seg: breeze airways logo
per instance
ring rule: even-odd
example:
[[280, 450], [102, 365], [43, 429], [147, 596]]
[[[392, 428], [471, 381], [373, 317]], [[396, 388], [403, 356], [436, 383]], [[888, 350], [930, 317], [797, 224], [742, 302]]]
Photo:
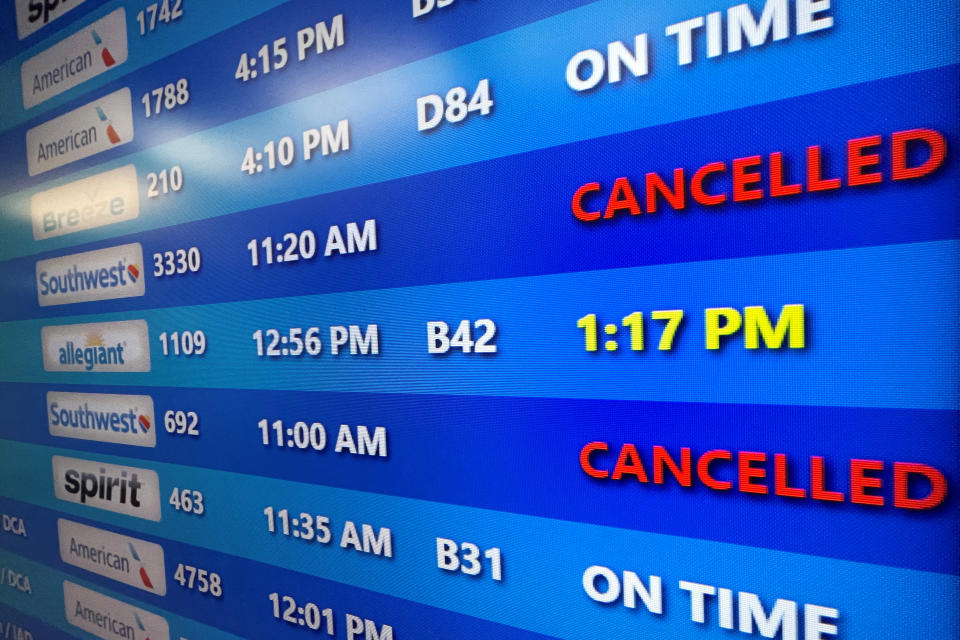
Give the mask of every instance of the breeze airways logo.
[[121, 167], [34, 194], [30, 203], [34, 239], [40, 240], [133, 219], [139, 216], [138, 178], [134, 164]]
[[145, 292], [145, 280], [142, 276], [143, 253], [140, 243], [130, 244], [40, 261], [36, 265], [36, 273], [38, 302], [40, 306], [61, 305], [89, 301], [143, 296]]
[[46, 371], [76, 371], [145, 372], [150, 370], [150, 356], [148, 327], [144, 320], [126, 321], [42, 327], [41, 333], [44, 367]]
[[155, 471], [59, 456], [54, 456], [52, 460], [55, 494], [58, 499], [154, 521], [161, 519], [158, 475]]
[[52, 391], [46, 395], [48, 422], [51, 435], [55, 436], [145, 447], [156, 447], [156, 432], [154, 428], [154, 405], [150, 396], [58, 392]]

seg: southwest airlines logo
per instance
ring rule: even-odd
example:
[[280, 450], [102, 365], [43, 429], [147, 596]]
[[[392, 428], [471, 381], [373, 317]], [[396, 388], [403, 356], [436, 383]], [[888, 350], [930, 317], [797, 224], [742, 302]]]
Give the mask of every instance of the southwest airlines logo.
[[21, 84], [24, 108], [28, 109], [87, 81], [126, 61], [128, 55], [125, 10], [120, 8], [27, 60], [21, 66]]
[[50, 391], [46, 394], [47, 413], [50, 434], [54, 436], [81, 439], [152, 448], [156, 446], [156, 432], [154, 428], [154, 405], [150, 396], [59, 392]]
[[34, 176], [102, 152], [132, 141], [134, 136], [130, 89], [124, 88], [28, 130], [26, 134], [26, 145], [28, 174]]
[[136, 168], [131, 164], [38, 193], [32, 196], [30, 204], [34, 239], [40, 240], [137, 218], [139, 214], [139, 199]]
[[164, 554], [162, 547], [153, 543], [63, 519], [58, 519], [58, 528], [61, 559], [66, 563], [134, 587], [162, 596], [166, 593]]
[[68, 304], [89, 301], [143, 296], [145, 292], [145, 283], [141, 273], [143, 261], [142, 247], [138, 242], [116, 247], [40, 261], [36, 263], [36, 272], [38, 301], [40, 306]]
[[66, 619], [72, 625], [104, 640], [170, 640], [169, 627], [165, 618], [68, 581], [63, 581], [63, 587]]
[[78, 459], [54, 456], [52, 460], [55, 494], [58, 499], [153, 521], [161, 520], [158, 476], [155, 471]]
[[41, 333], [44, 367], [46, 371], [64, 371], [145, 372], [150, 370], [150, 355], [148, 329], [145, 320], [132, 320], [113, 322], [42, 327]]

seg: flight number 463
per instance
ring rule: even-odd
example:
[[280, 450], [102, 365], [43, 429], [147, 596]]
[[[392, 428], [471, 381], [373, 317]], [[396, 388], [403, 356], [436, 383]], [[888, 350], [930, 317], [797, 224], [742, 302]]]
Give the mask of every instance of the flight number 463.
[[204, 497], [201, 491], [189, 489], [182, 489], [175, 487], [172, 492], [168, 502], [175, 510], [199, 516], [205, 513]]

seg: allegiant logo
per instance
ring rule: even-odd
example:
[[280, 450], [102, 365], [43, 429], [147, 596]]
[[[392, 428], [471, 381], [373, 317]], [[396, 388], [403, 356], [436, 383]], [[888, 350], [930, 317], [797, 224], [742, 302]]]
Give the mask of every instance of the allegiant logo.
[[48, 422], [51, 435], [56, 436], [154, 448], [156, 444], [156, 432], [154, 428], [154, 405], [150, 396], [58, 392], [50, 391], [46, 397]]
[[112, 365], [121, 366], [125, 364], [123, 356], [123, 352], [126, 345], [123, 341], [111, 344], [104, 343], [101, 333], [91, 332], [86, 335], [86, 340], [82, 347], [78, 346], [72, 341], [68, 341], [59, 351], [59, 362], [63, 365], [81, 365], [85, 370], [90, 371], [97, 365]]
[[37, 262], [36, 271], [38, 301], [41, 306], [78, 303], [88, 301], [142, 296], [145, 292], [145, 283], [142, 274], [143, 255], [141, 246], [138, 242], [126, 245], [76, 254]]
[[41, 335], [45, 371], [123, 371], [142, 372], [150, 370], [150, 358], [148, 329], [145, 320], [42, 327]]

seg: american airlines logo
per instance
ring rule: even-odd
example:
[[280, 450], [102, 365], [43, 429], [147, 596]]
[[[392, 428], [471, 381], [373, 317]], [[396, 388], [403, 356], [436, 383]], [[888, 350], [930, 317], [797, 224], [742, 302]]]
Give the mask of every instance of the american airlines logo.
[[58, 529], [61, 558], [65, 563], [161, 596], [166, 594], [164, 554], [162, 547], [153, 543], [63, 519], [58, 519]]
[[169, 626], [166, 620], [160, 616], [68, 581], [63, 581], [64, 601], [66, 620], [72, 625], [104, 640], [170, 640]]
[[123, 88], [30, 129], [26, 133], [26, 146], [28, 174], [34, 176], [130, 142], [134, 139], [131, 93], [129, 88]]
[[139, 242], [115, 247], [38, 261], [36, 265], [37, 295], [40, 307], [90, 301], [144, 296], [145, 290], [145, 279], [143, 275], [143, 259], [142, 248]]
[[42, 327], [41, 337], [44, 367], [46, 371], [110, 371], [146, 372], [150, 370], [150, 356], [148, 328], [144, 320], [125, 321]]
[[109, 14], [25, 61], [21, 66], [21, 84], [24, 108], [29, 109], [47, 100], [87, 81], [126, 61], [128, 53], [125, 9], [119, 8]]
[[156, 447], [155, 415], [152, 398], [148, 396], [61, 392], [49, 391], [46, 396], [48, 422], [50, 434], [55, 436], [145, 447]]
[[59, 456], [52, 456], [55, 496], [61, 500], [154, 521], [161, 521], [161, 507], [158, 476], [156, 471]]

